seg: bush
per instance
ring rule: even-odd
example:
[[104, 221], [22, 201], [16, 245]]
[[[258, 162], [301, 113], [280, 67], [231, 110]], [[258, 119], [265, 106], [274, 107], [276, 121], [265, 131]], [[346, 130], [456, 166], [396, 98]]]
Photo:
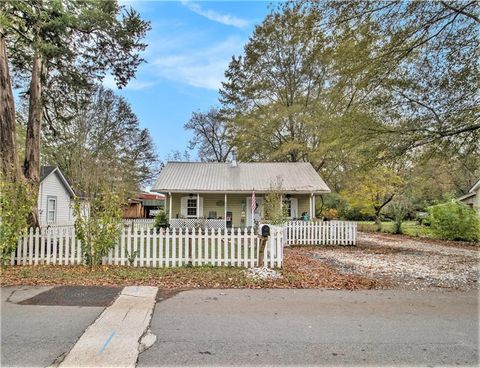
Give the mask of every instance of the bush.
[[110, 249], [113, 248], [120, 235], [121, 211], [122, 202], [119, 196], [108, 190], [104, 190], [102, 193], [97, 195], [90, 201], [89, 206], [86, 206], [76, 198], [74, 207], [75, 221], [75, 229], [76, 235], [81, 242], [83, 258], [86, 264], [91, 266], [100, 264], [103, 257], [107, 255]]
[[460, 202], [452, 199], [451, 201], [433, 206], [428, 209], [429, 213], [428, 221], [430, 222], [431, 231], [436, 237], [447, 240], [480, 241], [480, 219], [475, 210]]
[[155, 222], [154, 226], [157, 230], [161, 228], [163, 228], [164, 229], [169, 227], [168, 213], [166, 211], [160, 210], [155, 217]]
[[34, 204], [35, 198], [34, 193], [26, 182], [21, 181], [17, 182], [10, 181], [2, 176], [0, 176], [0, 262], [2, 266], [8, 263], [11, 255], [16, 249], [18, 241], [26, 232], [28, 225], [28, 216]]
[[328, 220], [331, 220], [338, 219], [338, 213], [337, 209], [333, 208], [329, 208], [322, 211], [322, 217], [323, 217]]

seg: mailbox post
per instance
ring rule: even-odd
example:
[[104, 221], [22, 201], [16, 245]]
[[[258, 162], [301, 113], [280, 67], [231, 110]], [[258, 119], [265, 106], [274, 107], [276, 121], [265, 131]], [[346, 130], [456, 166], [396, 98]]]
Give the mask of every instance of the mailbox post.
[[264, 258], [265, 250], [268, 239], [270, 235], [270, 228], [269, 226], [264, 224], [265, 225], [261, 225], [259, 229], [260, 243], [259, 255], [258, 264], [259, 268], [264, 266]]

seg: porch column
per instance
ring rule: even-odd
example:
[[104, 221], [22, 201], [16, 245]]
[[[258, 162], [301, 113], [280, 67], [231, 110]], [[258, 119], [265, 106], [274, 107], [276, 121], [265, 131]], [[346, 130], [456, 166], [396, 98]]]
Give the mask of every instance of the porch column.
[[224, 196], [224, 219], [225, 229], [227, 229], [227, 193], [225, 193]]
[[171, 222], [172, 216], [172, 196], [171, 192], [168, 193], [169, 201], [168, 211], [169, 215], [169, 223]]
[[312, 204], [313, 193], [311, 193], [309, 200], [310, 205], [309, 210], [309, 215], [310, 219], [313, 219], [312, 208], [313, 207]]
[[198, 220], [200, 216], [199, 215], [200, 204], [199, 197], [199, 193], [197, 193], [196, 209], [196, 216]]
[[316, 197], [317, 196], [313, 195], [313, 219], [317, 218], [316, 217]]

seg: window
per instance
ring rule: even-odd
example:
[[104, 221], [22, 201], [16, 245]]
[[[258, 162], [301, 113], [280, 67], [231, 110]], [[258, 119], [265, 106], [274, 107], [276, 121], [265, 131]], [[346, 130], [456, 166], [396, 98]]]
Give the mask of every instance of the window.
[[56, 221], [56, 213], [57, 205], [56, 207], [57, 199], [54, 197], [48, 197], [47, 200], [47, 223], [52, 223]]
[[197, 199], [195, 198], [188, 198], [187, 201], [187, 217], [196, 217], [197, 215]]

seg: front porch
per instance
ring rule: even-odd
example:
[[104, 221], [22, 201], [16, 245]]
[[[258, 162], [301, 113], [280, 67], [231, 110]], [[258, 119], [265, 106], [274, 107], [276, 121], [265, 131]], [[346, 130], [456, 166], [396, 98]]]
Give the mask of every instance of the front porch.
[[[167, 193], [166, 204], [170, 226], [173, 228], [197, 228], [216, 229], [245, 228], [252, 227], [255, 223], [259, 223], [263, 217], [263, 202], [266, 193], [256, 192], [255, 195], [257, 205], [254, 211], [251, 210], [251, 201], [252, 193]], [[287, 207], [288, 217], [290, 220], [294, 220], [308, 217], [310, 219], [315, 219], [315, 195], [307, 193], [285, 193], [282, 197], [282, 203]]]

